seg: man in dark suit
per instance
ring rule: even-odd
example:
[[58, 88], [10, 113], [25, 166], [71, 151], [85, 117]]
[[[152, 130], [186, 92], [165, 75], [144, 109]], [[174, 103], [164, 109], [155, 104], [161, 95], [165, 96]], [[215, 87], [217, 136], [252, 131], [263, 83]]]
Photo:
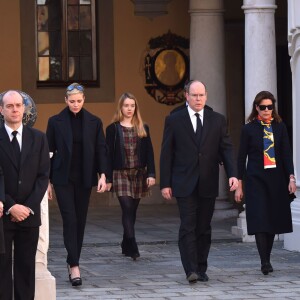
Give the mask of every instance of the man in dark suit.
[[[5, 254], [0, 254], [0, 300], [9, 300], [13, 299], [13, 293], [15, 300], [33, 300], [35, 291], [35, 258], [39, 235], [39, 226], [41, 225], [40, 210], [40, 204], [47, 189], [50, 165], [48, 144], [47, 139], [45, 134], [37, 130], [23, 125], [22, 120], [25, 107], [21, 94], [13, 89], [4, 94], [0, 102], [0, 111], [4, 119], [4, 124], [0, 131], [0, 165], [3, 171], [5, 184], [5, 196], [3, 222], [5, 245]], [[12, 256], [13, 258], [13, 275], [12, 272]]]
[[3, 210], [5, 198], [4, 185], [4, 180], [2, 168], [0, 166], [0, 254], [5, 252], [4, 241], [3, 224], [2, 218], [3, 214]]
[[179, 233], [179, 248], [182, 262], [188, 281], [192, 283], [198, 281], [207, 281], [208, 277], [206, 273], [208, 255], [211, 243], [211, 221], [214, 209], [215, 199], [218, 195], [219, 173], [219, 155], [221, 155], [229, 180], [230, 191], [236, 190], [238, 183], [236, 176], [236, 169], [233, 152], [233, 147], [227, 132], [227, 127], [225, 117], [211, 110], [204, 108], [207, 98], [207, 92], [204, 84], [195, 80], [187, 86], [186, 95], [188, 107], [166, 117], [160, 160], [160, 183], [162, 195], [166, 199], [176, 198], [179, 209], [181, 222]]

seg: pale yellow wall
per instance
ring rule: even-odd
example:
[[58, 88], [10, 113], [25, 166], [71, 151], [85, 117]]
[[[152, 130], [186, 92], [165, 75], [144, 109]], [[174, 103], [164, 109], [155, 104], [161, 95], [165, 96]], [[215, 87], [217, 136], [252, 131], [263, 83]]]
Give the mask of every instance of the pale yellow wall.
[[189, 38], [189, 24], [188, 1], [174, 0], [168, 5], [169, 11], [168, 15], [155, 18], [152, 21], [145, 17], [137, 17], [133, 15], [134, 7], [132, 1], [124, 1], [114, 0], [115, 17], [114, 23], [115, 25], [115, 39], [116, 93], [117, 97], [122, 93], [126, 91], [132, 92], [138, 98], [143, 119], [149, 125], [154, 148], [157, 170], [158, 172], [160, 147], [165, 116], [168, 115], [172, 108], [157, 102], [149, 95], [144, 88], [144, 79], [142, 66], [144, 55], [149, 39], [166, 34], [168, 30], [179, 35]]
[[20, 89], [21, 85], [21, 71], [20, 67], [21, 63], [20, 34], [19, 1], [15, 0], [0, 0], [1, 13], [0, 22], [0, 35], [1, 39], [0, 50], [0, 92], [7, 90], [11, 88]]
[[[144, 79], [142, 65], [145, 52], [149, 39], [165, 34], [169, 30], [178, 35], [189, 38], [189, 24], [188, 1], [176, 0], [171, 1], [168, 5], [169, 15], [157, 17], [151, 20], [145, 17], [140, 17], [134, 16], [134, 4], [129, 0], [114, 0], [114, 19], [115, 87], [116, 101], [123, 92], [128, 91], [132, 92], [138, 99], [143, 119], [149, 125], [154, 147], [157, 171], [158, 171], [160, 147], [163, 127], [165, 117], [173, 107], [169, 107], [165, 105], [157, 103], [154, 99], [149, 96], [144, 88]], [[3, 12], [0, 21], [0, 35], [2, 39], [0, 50], [0, 64], [1, 68], [0, 87], [0, 92], [11, 88], [20, 89], [21, 85], [20, 54], [20, 38], [19, 5], [17, 0], [0, 0], [0, 4]], [[38, 118], [35, 127], [45, 131], [48, 118], [54, 114], [58, 113], [64, 106], [64, 96], [62, 93], [61, 98], [62, 104], [41, 104], [37, 105], [38, 113]], [[86, 103], [85, 108], [102, 118], [105, 127], [109, 124], [115, 109], [116, 103]], [[34, 72], [34, 66], [33, 69], [27, 71]]]

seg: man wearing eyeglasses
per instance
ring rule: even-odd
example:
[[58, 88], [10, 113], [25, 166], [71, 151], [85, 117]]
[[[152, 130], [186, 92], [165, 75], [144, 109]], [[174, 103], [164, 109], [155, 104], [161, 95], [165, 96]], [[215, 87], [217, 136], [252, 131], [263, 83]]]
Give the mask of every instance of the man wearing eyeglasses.
[[176, 196], [181, 222], [179, 232], [179, 247], [182, 263], [189, 283], [194, 283], [198, 281], [208, 281], [207, 270], [207, 260], [211, 243], [211, 220], [213, 215], [215, 200], [218, 195], [219, 175], [219, 159], [221, 155], [229, 180], [230, 191], [234, 191], [238, 186], [238, 181], [236, 177], [236, 166], [233, 153], [233, 147], [228, 134], [225, 116], [205, 108], [207, 93], [205, 85], [201, 81], [193, 80], [188, 85], [186, 89], [187, 108], [181, 110], [166, 117], [160, 160], [160, 183], [162, 195], [167, 201]]

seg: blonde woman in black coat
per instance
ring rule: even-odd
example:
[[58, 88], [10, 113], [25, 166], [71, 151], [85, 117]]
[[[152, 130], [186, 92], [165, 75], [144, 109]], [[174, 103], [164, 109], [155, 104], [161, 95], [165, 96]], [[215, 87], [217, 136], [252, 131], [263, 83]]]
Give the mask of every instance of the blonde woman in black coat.
[[235, 193], [235, 201], [240, 202], [243, 197], [243, 192], [242, 185], [245, 180], [245, 194], [247, 229], [249, 235], [255, 235], [256, 242], [261, 261], [261, 271], [265, 276], [274, 270], [270, 262], [270, 258], [275, 234], [279, 234], [292, 232], [292, 222], [290, 206], [290, 202], [296, 189], [294, 170], [290, 145], [286, 127], [279, 116], [276, 111], [274, 95], [267, 91], [262, 91], [256, 95], [253, 105], [252, 112], [248, 118], [248, 122], [242, 129], [238, 159], [238, 170], [239, 186]]
[[[136, 213], [141, 198], [149, 195], [149, 187], [155, 184], [155, 170], [153, 149], [148, 126], [143, 123], [136, 98], [131, 93], [124, 93], [120, 98], [112, 124], [107, 127], [106, 132], [106, 139], [109, 150], [109, 170], [107, 178], [107, 182], [112, 183], [113, 190], [117, 196], [122, 210], [123, 240], [121, 245], [123, 254], [130, 257], [134, 260], [140, 256], [135, 237], [135, 232], [134, 227], [136, 219]], [[108, 188], [109, 190], [112, 184], [109, 184]]]
[[49, 118], [47, 130], [47, 136], [50, 150], [53, 154], [51, 161], [51, 165], [50, 180], [54, 187], [59, 208], [62, 216], [63, 224], [64, 243], [67, 251], [67, 263], [70, 281], [73, 286], [83, 285], [79, 267], [81, 253], [91, 191], [93, 186], [97, 186], [97, 192], [103, 193], [106, 189], [106, 176], [107, 150], [102, 123], [100, 119], [83, 108], [85, 99], [84, 87], [76, 82], [67, 87], [65, 98], [66, 107], [58, 114]]

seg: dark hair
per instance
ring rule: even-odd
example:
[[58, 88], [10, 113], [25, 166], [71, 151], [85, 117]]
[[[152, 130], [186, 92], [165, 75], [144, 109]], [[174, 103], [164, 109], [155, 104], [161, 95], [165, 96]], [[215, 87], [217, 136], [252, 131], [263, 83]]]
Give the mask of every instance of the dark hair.
[[190, 80], [186, 82], [184, 86], [184, 91], [187, 93], [189, 93], [190, 87], [194, 82], [198, 82], [202, 84], [203, 84], [203, 85], [205, 89], [205, 91], [207, 91], [206, 86], [204, 83], [198, 80]]
[[261, 102], [266, 99], [270, 99], [271, 100], [273, 105], [272, 116], [276, 122], [280, 123], [282, 120], [280, 116], [278, 115], [275, 104], [276, 102], [276, 100], [273, 94], [268, 91], [260, 91], [256, 96], [253, 102], [252, 109], [252, 110], [250, 114], [247, 119], [247, 122], [250, 122], [256, 120], [258, 115], [257, 109], [256, 109], [258, 105], [260, 105]]

